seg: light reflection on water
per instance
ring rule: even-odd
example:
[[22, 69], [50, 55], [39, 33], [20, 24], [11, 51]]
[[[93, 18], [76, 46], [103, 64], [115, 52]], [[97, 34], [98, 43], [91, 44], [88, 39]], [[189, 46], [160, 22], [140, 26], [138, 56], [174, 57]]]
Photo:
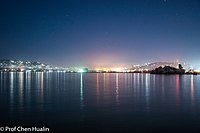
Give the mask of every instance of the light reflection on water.
[[[16, 74], [13, 72], [11, 72], [10, 75], [10, 105], [12, 105], [14, 104], [14, 83], [15, 79], [14, 78]], [[13, 111], [13, 107], [11, 106], [10, 111], [11, 109], [11, 113]]]
[[97, 102], [97, 106], [99, 103], [99, 92], [100, 94], [99, 85], [99, 73], [97, 73], [96, 76], [96, 90], [97, 88], [96, 92]]
[[194, 97], [195, 99], [194, 94], [194, 77], [195, 76], [191, 75], [191, 101], [192, 111], [194, 111], [195, 107], [194, 103], [195, 105], [195, 102], [194, 99], [195, 101]]
[[180, 76], [178, 75], [176, 75], [176, 105], [178, 112], [180, 108]]
[[83, 99], [84, 101], [83, 92], [83, 74], [81, 72], [80, 77], [80, 100], [81, 110], [83, 110], [84, 105], [83, 101], [84, 103]]
[[24, 85], [24, 73], [23, 72], [19, 72], [19, 75], [16, 76], [18, 76], [17, 80], [18, 78], [18, 82], [19, 94], [19, 101], [18, 104], [19, 102], [20, 112], [23, 111], [24, 103], [24, 88], [25, 90]]
[[0, 73], [0, 105], [6, 107], [1, 110], [1, 121], [12, 123], [18, 122], [34, 124], [34, 122], [38, 122], [50, 124], [57, 122], [62, 125], [65, 124], [78, 123], [81, 125], [88, 122], [93, 122], [100, 123], [104, 122], [113, 123], [123, 121], [122, 126], [125, 122], [130, 125], [133, 123], [138, 124], [138, 119], [140, 124], [141, 123], [149, 125], [149, 121], [155, 124], [160, 123], [164, 125], [166, 121], [171, 121], [175, 115], [178, 119], [173, 123], [182, 122], [182, 119], [186, 119], [185, 123], [196, 124], [200, 122], [200, 76], [186, 75], [156, 75], [146, 74], [124, 73], [45, 73], [41, 72], [35, 73], [9, 72], [11, 73]]
[[147, 74], [145, 76], [145, 86], [146, 84], [145, 88], [146, 102], [146, 108], [148, 112], [149, 110], [149, 96], [150, 98], [149, 91], [149, 85], [150, 79], [149, 81], [150, 76], [151, 75]]
[[115, 89], [116, 95], [116, 104], [120, 104], [119, 101], [119, 93], [118, 95], [119, 91], [119, 85], [118, 76], [119, 76], [117, 72], [116, 77], [116, 91]]

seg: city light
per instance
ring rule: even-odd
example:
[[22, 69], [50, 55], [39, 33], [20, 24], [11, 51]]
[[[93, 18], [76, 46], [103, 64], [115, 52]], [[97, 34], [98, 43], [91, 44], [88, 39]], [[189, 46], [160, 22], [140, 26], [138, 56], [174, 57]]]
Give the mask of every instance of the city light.
[[83, 70], [85, 69], [79, 69], [78, 72], [80, 73], [87, 72]]
[[[177, 65], [178, 66], [180, 65], [176, 63], [178, 62], [161, 62], [147, 63], [140, 65], [132, 65], [128, 67], [126, 66], [115, 66], [111, 67], [103, 66], [102, 67], [98, 66], [97, 68], [93, 69], [85, 67], [78, 67], [80, 66], [74, 67], [56, 67], [58, 66], [53, 67], [49, 65], [43, 63], [37, 62], [26, 61], [12, 60], [1, 60], [0, 63], [0, 71], [5, 72], [54, 72], [73, 73], [88, 73], [86, 72], [93, 73], [124, 73], [128, 72], [137, 73], [149, 73], [153, 70], [161, 66], [163, 69], [166, 65], [167, 66], [173, 67], [177, 69]], [[183, 64], [182, 66], [185, 70], [185, 72], [189, 73], [193, 73], [200, 72], [200, 68], [196, 67], [195, 69], [191, 64], [187, 63], [181, 63]]]

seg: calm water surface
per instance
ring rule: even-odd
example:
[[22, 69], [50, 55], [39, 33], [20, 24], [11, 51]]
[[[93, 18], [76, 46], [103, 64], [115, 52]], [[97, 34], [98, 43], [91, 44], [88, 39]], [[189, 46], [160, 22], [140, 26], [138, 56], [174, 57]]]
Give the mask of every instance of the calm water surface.
[[200, 76], [186, 75], [158, 75], [144, 74], [122, 73], [44, 73], [22, 73], [11, 72], [9, 73], [0, 73], [0, 125], [10, 126], [14, 125], [31, 126], [44, 126], [49, 127], [52, 132], [66, 131], [75, 132], [145, 132], [189, 132], [200, 132]]

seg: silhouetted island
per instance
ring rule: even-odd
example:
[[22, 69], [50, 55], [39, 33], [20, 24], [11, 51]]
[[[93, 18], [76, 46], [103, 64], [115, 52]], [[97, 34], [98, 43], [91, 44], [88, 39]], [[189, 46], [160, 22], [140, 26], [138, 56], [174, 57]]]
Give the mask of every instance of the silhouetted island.
[[170, 66], [161, 67], [161, 66], [155, 69], [150, 72], [152, 74], [185, 74], [185, 68], [184, 70], [181, 64], [179, 64], [179, 68], [175, 68]]

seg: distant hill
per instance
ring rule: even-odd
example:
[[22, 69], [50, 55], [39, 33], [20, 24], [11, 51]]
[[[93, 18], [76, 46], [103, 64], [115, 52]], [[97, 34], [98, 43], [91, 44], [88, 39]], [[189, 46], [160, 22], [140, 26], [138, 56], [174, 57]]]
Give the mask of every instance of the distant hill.
[[51, 67], [47, 64], [42, 63], [34, 61], [29, 61], [13, 60], [5, 59], [1, 59], [0, 62], [0, 70], [11, 71], [26, 70], [41, 69], [46, 69]]
[[152, 63], [148, 63], [141, 65], [131, 65], [133, 66], [129, 69], [132, 71], [150, 71], [155, 69], [161, 66], [164, 67], [164, 66], [177, 67], [178, 65], [178, 63], [176, 62], [156, 62]]

